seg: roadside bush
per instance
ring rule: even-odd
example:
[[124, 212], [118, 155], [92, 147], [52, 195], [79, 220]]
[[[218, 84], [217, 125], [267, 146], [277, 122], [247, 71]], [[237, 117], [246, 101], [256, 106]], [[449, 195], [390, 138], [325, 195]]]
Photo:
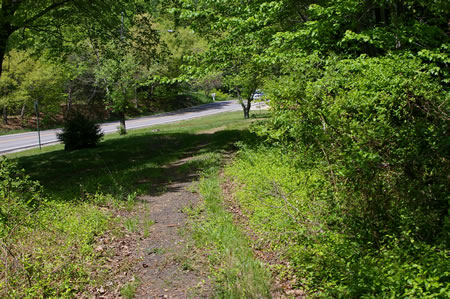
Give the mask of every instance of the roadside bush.
[[417, 237], [431, 242], [448, 240], [448, 223], [445, 219], [448, 212], [448, 181], [450, 144], [449, 139], [449, 94], [428, 75], [418, 60], [405, 56], [389, 56], [381, 58], [363, 58], [322, 62], [317, 69], [322, 69], [321, 74], [305, 77], [302, 66], [299, 74], [293, 73], [283, 83], [272, 89], [272, 105], [275, 111], [271, 129], [266, 131], [272, 139], [289, 145], [308, 158], [304, 159], [320, 165], [326, 170], [340, 202], [345, 208], [350, 230], [357, 230], [366, 241], [381, 246], [384, 236], [410, 230]]
[[[222, 91], [217, 89], [213, 89], [210, 94], [215, 93], [216, 95], [215, 99], [217, 100], [215, 101], [221, 101], [230, 100], [233, 98], [230, 95]], [[210, 97], [212, 96], [210, 95], [209, 95]]]
[[79, 113], [76, 113], [68, 119], [65, 123], [61, 133], [58, 134], [58, 138], [65, 146], [65, 150], [69, 151], [84, 148], [95, 147], [98, 143], [104, 136], [99, 125], [94, 121], [86, 117]]

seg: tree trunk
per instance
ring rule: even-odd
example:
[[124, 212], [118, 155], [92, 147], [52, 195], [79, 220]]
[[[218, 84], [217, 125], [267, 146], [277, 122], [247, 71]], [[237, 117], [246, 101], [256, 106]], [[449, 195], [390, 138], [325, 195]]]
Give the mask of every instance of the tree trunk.
[[73, 87], [69, 86], [67, 102], [65, 114], [64, 118], [67, 119], [68, 116], [70, 112], [72, 105], [72, 88]]
[[244, 119], [248, 119], [250, 116], [251, 100], [249, 99], [247, 99], [247, 104], [244, 103], [244, 100], [241, 105], [242, 105], [244, 114]]
[[120, 116], [120, 127], [119, 131], [120, 135], [124, 135], [127, 134], [125, 119], [125, 114], [122, 112], [121, 111], [119, 118]]
[[94, 97], [97, 92], [97, 88], [95, 85], [94, 88], [88, 100], [88, 106], [91, 107], [93, 106], [94, 102]]
[[4, 125], [8, 124], [8, 117], [7, 106], [3, 106], [3, 124], [6, 124]]
[[244, 108], [243, 110], [244, 114], [244, 119], [249, 119], [249, 113], [248, 109]]
[[11, 26], [11, 22], [10, 18], [12, 18], [14, 14], [15, 10], [11, 5], [15, 3], [6, 3], [3, 1], [3, 5], [0, 9], [0, 79], [1, 77], [4, 57], [6, 53], [8, 42], [9, 37], [14, 31], [13, 27]]
[[6, 28], [2, 28], [5, 26], [1, 26], [3, 27], [0, 27], [0, 77], [1, 79], [3, 63], [4, 57], [6, 53], [6, 48], [9, 35]]
[[23, 125], [25, 112], [26, 106], [25, 102], [22, 107], [20, 115], [21, 122]]
[[139, 107], [139, 103], [137, 95], [137, 89], [135, 85], [134, 90], [135, 104], [135, 108], [138, 109]]
[[154, 84], [151, 84], [149, 89], [148, 90], [148, 96], [147, 94], [148, 99], [152, 99], [154, 92], [154, 88], [155, 88]]

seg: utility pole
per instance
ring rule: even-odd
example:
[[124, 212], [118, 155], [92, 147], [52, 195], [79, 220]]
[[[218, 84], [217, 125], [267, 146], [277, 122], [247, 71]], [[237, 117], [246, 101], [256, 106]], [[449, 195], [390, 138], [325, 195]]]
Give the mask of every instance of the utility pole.
[[36, 114], [37, 123], [38, 137], [39, 147], [41, 151], [41, 142], [40, 129], [39, 120], [39, 116], [38, 101], [35, 101], [34, 104], [34, 106]]

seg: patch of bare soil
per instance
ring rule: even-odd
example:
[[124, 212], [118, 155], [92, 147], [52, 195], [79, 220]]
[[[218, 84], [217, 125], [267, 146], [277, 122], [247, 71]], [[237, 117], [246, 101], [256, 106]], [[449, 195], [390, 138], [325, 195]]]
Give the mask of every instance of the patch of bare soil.
[[188, 190], [193, 181], [197, 178], [196, 174], [185, 170], [180, 172], [180, 167], [192, 158], [187, 157], [164, 168], [164, 177], [171, 178], [172, 182], [166, 186], [166, 192], [160, 195], [148, 195], [140, 198], [151, 206], [149, 216], [154, 223], [150, 229], [149, 237], [141, 241], [141, 262], [133, 269], [139, 277], [141, 283], [136, 293], [136, 297], [145, 298], [207, 298], [210, 291], [210, 287], [207, 281], [207, 274], [195, 271], [185, 263], [183, 253], [189, 240], [189, 234], [184, 235], [179, 232], [186, 226], [187, 215], [181, 211], [184, 207], [196, 205], [198, 201], [197, 195]]
[[213, 134], [219, 131], [225, 130], [226, 126], [220, 126], [222, 127], [217, 127], [207, 130], [205, 130], [197, 132], [197, 134]]
[[196, 196], [192, 193], [186, 190], [190, 183], [186, 182], [177, 182], [169, 185], [169, 191], [159, 196], [147, 196], [142, 199], [146, 201], [151, 205], [150, 217], [155, 223], [150, 230], [150, 236], [141, 243], [141, 262], [135, 267], [134, 271], [139, 277], [141, 284], [136, 293], [136, 297], [155, 298], [187, 298], [193, 296], [207, 298], [208, 294], [208, 287], [206, 284], [206, 277], [205, 273], [197, 273], [183, 264], [183, 257], [181, 256], [186, 246], [186, 236], [182, 236], [178, 231], [186, 225], [186, 216], [182, 211], [184, 206], [195, 204], [197, 200]]
[[0, 122], [0, 130], [5, 131], [15, 130], [19, 130], [27, 128], [35, 128], [36, 126], [36, 122], [34, 121], [29, 121], [29, 125], [28, 123], [24, 124], [20, 118], [21, 117], [15, 116], [9, 116], [8, 119], [7, 123], [2, 122], [1, 124]]
[[[188, 190], [192, 183], [197, 179], [196, 170], [181, 167], [193, 157], [189, 156], [164, 167], [164, 172], [162, 176], [171, 181], [160, 181], [154, 190], [159, 190], [159, 194], [148, 194], [139, 198], [137, 208], [122, 217], [126, 217], [130, 222], [134, 219], [141, 224], [139, 229], [133, 233], [128, 233], [120, 238], [103, 237], [96, 250], [100, 252], [109, 250], [106, 260], [109, 265], [105, 270], [109, 272], [108, 277], [102, 286], [93, 287], [89, 292], [97, 298], [115, 298], [132, 295], [138, 298], [210, 298], [211, 287], [206, 274], [201, 267], [193, 267], [186, 261], [193, 253], [186, 251], [190, 242], [189, 233], [183, 233], [188, 217], [182, 210], [187, 206], [191, 207], [196, 205], [198, 201], [198, 195]], [[125, 294], [126, 289], [130, 290]]]

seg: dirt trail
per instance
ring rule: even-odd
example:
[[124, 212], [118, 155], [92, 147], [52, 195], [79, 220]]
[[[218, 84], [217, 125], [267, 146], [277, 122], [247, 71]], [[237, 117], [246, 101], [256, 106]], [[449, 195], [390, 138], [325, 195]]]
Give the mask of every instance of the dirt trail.
[[149, 205], [150, 209], [146, 216], [154, 222], [149, 231], [149, 236], [141, 241], [137, 249], [139, 261], [132, 271], [139, 280], [139, 286], [135, 294], [136, 298], [207, 298], [210, 291], [210, 287], [206, 274], [197, 272], [184, 264], [183, 256], [189, 236], [180, 233], [180, 229], [184, 229], [188, 216], [181, 211], [184, 207], [197, 204], [199, 196], [188, 190], [192, 183], [197, 177], [195, 173], [179, 170], [192, 157], [189, 157], [164, 167], [164, 176], [173, 181], [163, 185], [165, 193], [157, 195], [147, 195], [140, 198], [144, 205]]

